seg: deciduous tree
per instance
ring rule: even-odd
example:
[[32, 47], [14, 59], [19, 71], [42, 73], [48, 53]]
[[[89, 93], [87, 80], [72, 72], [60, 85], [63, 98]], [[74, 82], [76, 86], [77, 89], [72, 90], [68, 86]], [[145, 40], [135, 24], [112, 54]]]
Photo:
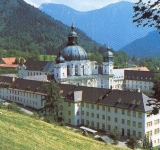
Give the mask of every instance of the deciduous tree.
[[141, 26], [145, 27], [146, 26], [150, 27], [154, 27], [158, 29], [160, 32], [160, 0], [156, 0], [152, 2], [150, 1], [152, 0], [148, 0], [148, 3], [142, 1], [144, 0], [139, 0], [135, 5], [133, 8], [135, 13], [133, 17], [133, 22], [136, 22], [137, 23], [137, 27], [141, 25]]
[[58, 115], [58, 111], [61, 109], [62, 95], [60, 93], [60, 88], [56, 82], [52, 81], [50, 83], [46, 84], [44, 84], [44, 89], [46, 93], [46, 95], [44, 99], [43, 99], [45, 103], [44, 109], [47, 110], [52, 113], [56, 116]]

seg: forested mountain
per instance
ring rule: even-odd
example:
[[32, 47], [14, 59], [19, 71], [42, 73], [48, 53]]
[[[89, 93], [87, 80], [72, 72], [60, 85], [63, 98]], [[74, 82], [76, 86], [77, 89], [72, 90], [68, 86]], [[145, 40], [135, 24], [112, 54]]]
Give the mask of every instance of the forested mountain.
[[127, 53], [127, 55], [132, 56], [140, 57], [145, 58], [150, 57], [148, 58], [152, 57], [156, 57], [160, 58], [160, 35], [157, 30], [150, 32], [149, 34], [142, 38], [136, 40], [127, 45], [120, 50], [123, 51]]
[[132, 22], [133, 20], [132, 16], [134, 15], [133, 10], [133, 8], [134, 4], [129, 2], [117, 2], [119, 3], [112, 4], [100, 9], [84, 12], [77, 11], [67, 6], [59, 4], [53, 4], [49, 3], [43, 4], [39, 7], [39, 9], [45, 12], [55, 19], [59, 20], [68, 25], [70, 25], [70, 21], [73, 17], [74, 18], [76, 27], [77, 27], [82, 30], [90, 37], [99, 43], [108, 45], [107, 44], [109, 40], [110, 45], [114, 50], [118, 50], [120, 49], [134, 40], [143, 37], [148, 34], [152, 29], [153, 32], [153, 29], [149, 28], [145, 28], [141, 27], [137, 28], [136, 26], [137, 25]]
[[[59, 47], [64, 48], [66, 44], [67, 40], [68, 33], [70, 32], [70, 28], [59, 21], [53, 19], [44, 13], [43, 13], [38, 9], [28, 4], [22, 0], [0, 0], [0, 49], [3, 49], [8, 50], [13, 49], [25, 51], [38, 51], [42, 54], [47, 52], [49, 54], [56, 54], [59, 49]], [[75, 30], [77, 33], [79, 38], [78, 39], [79, 45], [80, 45], [86, 49], [86, 51], [90, 51], [94, 48], [95, 50], [98, 45], [98, 44], [85, 35], [85, 33], [75, 28]], [[69, 19], [70, 23], [71, 25], [71, 19], [70, 21]]]

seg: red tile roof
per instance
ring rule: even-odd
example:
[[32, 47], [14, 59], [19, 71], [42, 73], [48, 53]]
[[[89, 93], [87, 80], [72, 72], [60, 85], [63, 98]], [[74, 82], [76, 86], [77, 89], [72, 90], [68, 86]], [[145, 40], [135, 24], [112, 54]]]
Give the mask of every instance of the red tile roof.
[[12, 65], [15, 61], [16, 57], [10, 57], [6, 58], [1, 58], [4, 62], [4, 63], [8, 65]]
[[19, 65], [15, 64], [11, 65], [5, 64], [0, 64], [0, 68], [15, 68]]
[[[9, 57], [5, 58], [1, 58], [2, 62], [0, 65], [1, 68], [15, 68], [19, 65], [17, 64], [15, 64], [16, 57]], [[23, 61], [26, 62], [26, 60]], [[21, 58], [20, 56], [19, 59]]]

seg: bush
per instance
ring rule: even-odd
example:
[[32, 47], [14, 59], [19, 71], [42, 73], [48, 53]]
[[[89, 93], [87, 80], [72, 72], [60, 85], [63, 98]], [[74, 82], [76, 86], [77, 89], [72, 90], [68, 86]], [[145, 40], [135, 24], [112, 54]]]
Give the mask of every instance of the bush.
[[115, 145], [119, 144], [118, 143], [119, 138], [120, 140], [120, 132], [118, 130], [114, 129], [110, 132], [109, 136], [114, 142]]
[[60, 126], [65, 126], [65, 123], [64, 122], [60, 122], [59, 125]]
[[134, 149], [138, 146], [137, 138], [135, 136], [131, 136], [127, 141], [126, 145], [127, 145], [129, 148]]
[[23, 113], [23, 112], [20, 107], [18, 107], [16, 103], [10, 103], [10, 105], [9, 103], [7, 107], [9, 111], [10, 110], [15, 112], [22, 113]]
[[48, 123], [53, 123], [54, 121], [54, 120], [53, 116], [49, 115], [44, 115], [44, 117], [43, 121], [47, 122]]
[[82, 135], [88, 137], [88, 133], [85, 129], [82, 133]]
[[0, 109], [3, 109], [4, 107], [4, 105], [1, 101], [0, 103]]
[[36, 119], [39, 119], [39, 114], [35, 112], [33, 112], [33, 114], [31, 116]]

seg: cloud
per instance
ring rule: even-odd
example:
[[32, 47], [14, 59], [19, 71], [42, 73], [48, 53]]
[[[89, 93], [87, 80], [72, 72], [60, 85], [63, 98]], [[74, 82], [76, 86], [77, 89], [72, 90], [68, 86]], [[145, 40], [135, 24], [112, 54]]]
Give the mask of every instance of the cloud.
[[80, 11], [85, 11], [101, 8], [105, 6], [106, 6], [111, 3], [115, 3], [119, 1], [120, 0], [24, 0], [28, 3], [35, 6], [35, 7], [39, 7], [42, 3], [48, 3], [63, 4], [73, 8]]
[[29, 4], [34, 5], [32, 6], [38, 7], [43, 3], [52, 3], [52, 0], [23, 0]]
[[101, 8], [105, 6], [106, 6], [111, 3], [115, 3], [119, 1], [117, 0], [50, 0], [54, 3], [59, 4], [63, 4], [73, 8], [80, 11], [86, 11], [96, 9]]
[[[81, 11], [87, 11], [101, 8], [113, 3], [118, 3], [116, 2], [125, 1], [123, 0], [24, 0], [28, 3], [35, 6], [35, 7], [39, 7], [42, 3], [48, 3], [63, 4], [68, 6], [74, 9]], [[138, 2], [138, 0], [126, 0], [126, 1], [136, 3], [134, 2]], [[147, 1], [149, 0], [145, 0], [143, 1]]]

